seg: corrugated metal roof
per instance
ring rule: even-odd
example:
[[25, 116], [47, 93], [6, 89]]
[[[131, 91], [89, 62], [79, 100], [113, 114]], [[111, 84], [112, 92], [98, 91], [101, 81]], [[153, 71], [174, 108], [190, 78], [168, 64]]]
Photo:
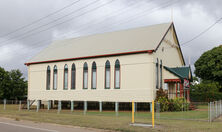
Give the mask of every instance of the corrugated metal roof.
[[59, 60], [71, 58], [75, 58], [89, 56], [95, 56], [99, 55], [112, 54], [130, 52], [149, 50], [153, 50], [157, 47], [164, 35], [167, 31], [171, 25], [173, 23], [163, 23], [165, 24], [161, 24], [144, 27], [137, 28], [120, 31], [106, 33], [75, 38], [63, 40], [61, 41], [57, 41], [48, 46], [48, 47], [32, 58], [28, 63], [47, 61], [55, 60]]
[[171, 68], [164, 66], [165, 69], [177, 76], [182, 79], [188, 79], [192, 80], [192, 73], [190, 67], [179, 67]]

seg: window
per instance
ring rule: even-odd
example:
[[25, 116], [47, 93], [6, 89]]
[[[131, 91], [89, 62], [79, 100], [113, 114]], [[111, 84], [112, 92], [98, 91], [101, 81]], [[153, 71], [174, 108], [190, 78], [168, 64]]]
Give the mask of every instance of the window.
[[71, 77], [71, 89], [75, 89], [76, 81], [76, 71], [75, 64], [72, 64]]
[[86, 62], [85, 61], [83, 68], [83, 89], [87, 89], [88, 87], [88, 66]]
[[50, 90], [50, 66], [47, 67], [47, 71], [46, 84], [46, 89], [49, 90]]
[[109, 89], [110, 87], [110, 74], [111, 76], [110, 71], [110, 62], [107, 60], [105, 64], [105, 89]]
[[68, 66], [69, 65], [65, 64], [64, 69], [64, 90], [67, 90], [68, 88]]
[[177, 85], [177, 97], [180, 97], [180, 83], [177, 83], [176, 87]]
[[159, 62], [157, 57], [156, 66], [156, 87], [158, 90], [159, 86], [159, 63], [158, 65]]
[[162, 60], [160, 60], [160, 88], [162, 88]]
[[53, 90], [57, 90], [57, 66], [55, 64], [53, 71]]
[[116, 89], [120, 88], [120, 63], [118, 59], [117, 59], [115, 63], [115, 77], [114, 81], [115, 79], [114, 84]]
[[97, 82], [97, 77], [96, 70], [97, 72], [96, 67], [97, 69], [96, 64], [94, 61], [92, 64], [92, 78], [91, 83], [92, 81], [91, 86], [91, 88], [93, 89], [97, 89], [96, 88], [97, 83], [96, 85]]

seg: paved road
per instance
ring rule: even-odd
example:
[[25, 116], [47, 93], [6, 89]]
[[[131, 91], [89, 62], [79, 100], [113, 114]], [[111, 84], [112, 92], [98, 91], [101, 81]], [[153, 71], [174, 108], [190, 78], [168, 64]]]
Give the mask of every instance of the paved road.
[[29, 121], [16, 121], [11, 119], [5, 118], [0, 117], [0, 132], [101, 132], [104, 130], [90, 129], [77, 127], [69, 126], [59, 125], [55, 124], [43, 123], [36, 123]]

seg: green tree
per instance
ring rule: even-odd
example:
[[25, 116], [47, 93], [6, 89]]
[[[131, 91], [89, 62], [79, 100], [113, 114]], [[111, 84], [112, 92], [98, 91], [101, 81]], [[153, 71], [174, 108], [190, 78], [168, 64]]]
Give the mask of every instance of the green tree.
[[18, 70], [11, 70], [10, 72], [6, 71], [5, 70], [5, 69], [0, 67], [0, 99], [24, 99], [27, 93], [27, 81], [21, 76], [23, 76], [21, 72]]
[[25, 81], [25, 78], [21, 77], [24, 75], [19, 71], [21, 70], [12, 70], [9, 72], [10, 80], [11, 80], [10, 87], [10, 99], [23, 99], [24, 97], [25, 95], [26, 97], [27, 91], [27, 81]]
[[7, 71], [5, 71], [5, 69], [0, 67], [0, 98], [3, 99], [4, 98], [8, 98], [10, 95], [9, 89], [10, 83], [10, 79], [9, 75]]
[[220, 47], [216, 47], [202, 54], [200, 58], [196, 61], [194, 65], [195, 65], [195, 72], [194, 72], [196, 76], [204, 80], [209, 80], [219, 82], [221, 86], [222, 84], [222, 46], [218, 46]]
[[191, 101], [198, 102], [214, 101], [217, 100], [222, 99], [222, 93], [218, 91], [221, 87], [221, 85], [217, 82], [207, 81], [205, 80], [203, 81], [199, 84], [189, 85], [191, 86], [190, 89], [190, 93]]

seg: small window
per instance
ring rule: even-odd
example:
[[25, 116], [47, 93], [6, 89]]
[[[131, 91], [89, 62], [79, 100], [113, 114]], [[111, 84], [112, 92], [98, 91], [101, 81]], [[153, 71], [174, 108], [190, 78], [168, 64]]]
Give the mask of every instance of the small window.
[[50, 66], [47, 67], [47, 72], [46, 85], [46, 89], [49, 90], [50, 90], [50, 72], [51, 74], [50, 70]]
[[71, 89], [75, 89], [76, 83], [76, 69], [75, 64], [72, 64], [71, 77]]
[[159, 86], [159, 62], [157, 57], [156, 64], [156, 87], [158, 90]]
[[69, 65], [65, 64], [64, 69], [64, 90], [67, 90], [68, 88], [68, 66]]
[[57, 66], [55, 65], [53, 69], [53, 90], [57, 90]]
[[88, 87], [88, 66], [86, 62], [85, 61], [83, 68], [83, 89], [87, 89]]
[[96, 74], [97, 70], [96, 64], [94, 61], [92, 64], [92, 81], [91, 79], [92, 84], [91, 82], [91, 87], [92, 89], [96, 89], [96, 84], [97, 86], [96, 82], [97, 84], [97, 72]]
[[115, 80], [114, 78], [115, 82], [114, 80], [115, 86], [115, 88], [118, 89], [120, 88], [120, 63], [118, 59], [117, 59], [115, 63]]
[[162, 81], [162, 66], [163, 68], [162, 64], [162, 60], [160, 60], [160, 87], [162, 90], [162, 84], [163, 86]]
[[105, 64], [105, 89], [110, 89], [110, 75], [111, 77], [110, 70], [110, 62], [107, 60]]
[[177, 97], [180, 97], [180, 83], [177, 83]]

